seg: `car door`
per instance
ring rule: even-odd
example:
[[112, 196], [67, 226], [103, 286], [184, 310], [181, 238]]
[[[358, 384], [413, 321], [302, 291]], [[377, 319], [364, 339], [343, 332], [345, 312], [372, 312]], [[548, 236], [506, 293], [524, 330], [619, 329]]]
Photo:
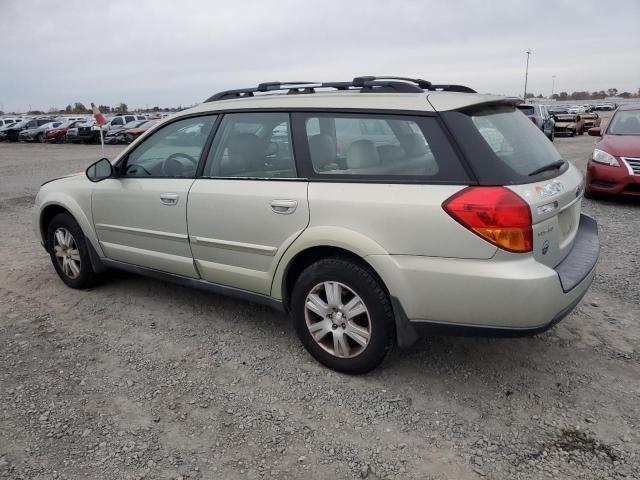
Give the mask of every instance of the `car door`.
[[224, 115], [200, 177], [194, 183], [190, 191], [187, 212], [190, 242], [195, 262], [202, 278], [214, 283], [268, 295], [278, 260], [286, 249], [305, 229], [309, 221], [309, 211], [307, 201], [307, 181], [298, 177], [293, 154], [289, 114], [280, 112], [261, 112], [257, 113], [233, 113]]
[[118, 176], [98, 183], [92, 195], [92, 207], [94, 226], [101, 246], [107, 258], [126, 263], [190, 277], [199, 277], [194, 265], [189, 243], [186, 219], [187, 195], [195, 177], [198, 163], [215, 121], [215, 115], [206, 115], [179, 119], [163, 125], [134, 148], [117, 164]]

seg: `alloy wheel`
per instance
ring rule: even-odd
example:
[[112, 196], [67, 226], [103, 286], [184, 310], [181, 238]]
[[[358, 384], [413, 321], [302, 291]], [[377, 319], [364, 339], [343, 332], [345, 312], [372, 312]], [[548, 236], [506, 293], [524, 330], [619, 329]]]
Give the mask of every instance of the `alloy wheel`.
[[331, 355], [340, 358], [352, 358], [361, 354], [366, 348], [370, 341], [372, 330], [372, 324], [369, 312], [362, 298], [346, 285], [333, 281], [325, 281], [312, 288], [305, 300], [305, 319], [308, 330], [315, 342]]
[[55, 232], [53, 245], [56, 261], [65, 275], [72, 279], [77, 278], [81, 272], [81, 260], [79, 251], [74, 238], [70, 232], [65, 227], [59, 227]]

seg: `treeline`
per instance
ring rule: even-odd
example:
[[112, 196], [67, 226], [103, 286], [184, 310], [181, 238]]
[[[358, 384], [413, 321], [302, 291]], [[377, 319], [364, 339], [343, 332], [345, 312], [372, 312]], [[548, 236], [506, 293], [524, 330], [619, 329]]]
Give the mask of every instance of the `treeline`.
[[[54, 108], [50, 109], [48, 113], [69, 113], [76, 114], [91, 113], [91, 109], [86, 107], [82, 102], [75, 102], [74, 105], [67, 105], [64, 110], [58, 110]], [[115, 106], [103, 105], [98, 106], [101, 113], [127, 113], [129, 110], [128, 104], [121, 102]], [[149, 109], [142, 109], [139, 111], [158, 112], [168, 112], [175, 111], [175, 108], [155, 106]]]
[[[52, 107], [46, 112], [39, 110], [31, 110], [26, 113], [32, 115], [57, 114], [88, 114], [92, 113], [91, 108], [86, 106], [80, 102], [75, 102], [73, 105], [69, 104], [63, 109]], [[98, 106], [101, 113], [127, 113], [129, 110], [128, 104], [121, 102], [115, 106], [103, 105]], [[135, 111], [148, 112], [175, 112], [183, 109], [183, 107], [174, 108], [154, 106], [154, 107], [147, 109], [139, 109]], [[6, 113], [0, 110], [0, 116]], [[15, 114], [17, 112], [9, 112]]]
[[[636, 93], [631, 93], [626, 91], [621, 92], [616, 88], [609, 88], [611, 89], [590, 92], [586, 91], [577, 91], [570, 93], [564, 91], [557, 94], [553, 94], [551, 98], [558, 101], [575, 100], [600, 100], [609, 97], [634, 98], [640, 98], [640, 87]], [[526, 98], [544, 98], [542, 94], [536, 95], [532, 93], [528, 93]]]

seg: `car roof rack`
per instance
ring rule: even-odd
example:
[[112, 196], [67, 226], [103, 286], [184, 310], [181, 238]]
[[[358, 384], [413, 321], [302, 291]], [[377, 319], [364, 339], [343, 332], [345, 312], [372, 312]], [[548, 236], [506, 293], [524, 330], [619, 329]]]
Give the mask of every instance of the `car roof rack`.
[[330, 88], [342, 91], [348, 90], [363, 93], [421, 93], [427, 91], [442, 91], [466, 93], [476, 93], [476, 91], [466, 86], [442, 84], [435, 85], [426, 80], [406, 77], [390, 76], [362, 76], [354, 78], [351, 82], [311, 82], [307, 81], [269, 82], [260, 83], [258, 87], [228, 90], [217, 93], [208, 98], [204, 103], [216, 101], [250, 97], [254, 97], [256, 93], [263, 93], [279, 91], [287, 91], [287, 95], [302, 94], [311, 94], [316, 93], [316, 89], [325, 89]]

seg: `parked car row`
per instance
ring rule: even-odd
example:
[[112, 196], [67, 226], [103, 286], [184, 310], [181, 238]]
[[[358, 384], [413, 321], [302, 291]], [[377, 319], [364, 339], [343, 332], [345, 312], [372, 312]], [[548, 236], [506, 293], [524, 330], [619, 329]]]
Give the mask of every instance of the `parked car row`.
[[168, 114], [157, 115], [133, 114], [119, 114], [109, 119], [106, 124], [99, 126], [92, 117], [55, 117], [45, 116], [34, 118], [0, 118], [0, 141], [6, 141], [64, 143], [99, 143], [101, 130], [106, 144], [130, 143], [158, 122], [160, 118], [168, 116]]
[[524, 114], [553, 142], [556, 135], [563, 135], [570, 136], [581, 135], [586, 132], [589, 128], [600, 126], [601, 120], [597, 113], [577, 113], [564, 111], [562, 114], [557, 110], [551, 110], [551, 107], [540, 104], [519, 104], [518, 109]]
[[546, 106], [551, 114], [578, 113], [590, 113], [594, 111], [611, 111], [615, 110], [619, 106], [615, 103], [611, 102], [606, 102], [606, 103], [575, 105], [576, 104], [571, 105], [555, 104]]

